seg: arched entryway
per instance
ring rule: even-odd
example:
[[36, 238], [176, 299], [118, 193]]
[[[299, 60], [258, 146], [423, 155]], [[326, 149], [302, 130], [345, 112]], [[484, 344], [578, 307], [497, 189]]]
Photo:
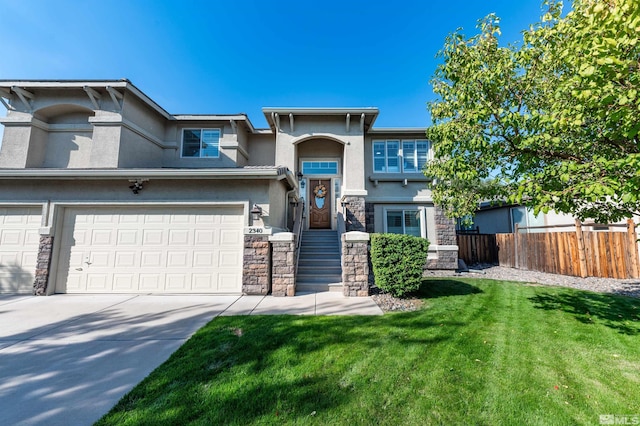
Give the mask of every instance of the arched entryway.
[[305, 228], [310, 229], [336, 229], [336, 213], [342, 189], [342, 180], [344, 172], [344, 144], [337, 140], [325, 137], [313, 137], [297, 143], [296, 148], [296, 154], [298, 171], [302, 173], [302, 178], [300, 182], [300, 195], [306, 202], [305, 208], [308, 213]]

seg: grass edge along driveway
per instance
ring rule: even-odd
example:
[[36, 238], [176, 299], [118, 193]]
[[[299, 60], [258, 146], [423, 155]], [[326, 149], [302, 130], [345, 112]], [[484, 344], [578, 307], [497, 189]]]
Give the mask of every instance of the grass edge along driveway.
[[390, 425], [449, 424], [598, 424], [600, 415], [640, 415], [640, 300], [570, 289], [481, 279], [426, 279], [417, 295], [425, 301], [423, 309], [409, 313], [393, 313], [378, 317], [342, 317], [256, 316], [218, 317], [201, 329], [163, 364], [121, 400], [98, 424], [374, 424]]

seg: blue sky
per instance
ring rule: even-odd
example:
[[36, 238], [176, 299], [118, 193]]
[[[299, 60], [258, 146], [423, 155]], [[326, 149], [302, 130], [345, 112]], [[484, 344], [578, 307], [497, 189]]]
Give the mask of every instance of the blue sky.
[[247, 113], [256, 127], [267, 127], [261, 107], [378, 107], [381, 111], [375, 127], [427, 127], [430, 122], [425, 103], [434, 97], [429, 82], [437, 64], [436, 54], [443, 45], [446, 35], [462, 26], [466, 35], [474, 34], [476, 21], [492, 11], [501, 17], [504, 43], [519, 40], [521, 31], [540, 18], [541, 0], [384, 1], [380, 0], [271, 1], [247, 0], [173, 1], [147, 0], [55, 0], [0, 0], [0, 44], [2, 48], [0, 79], [112, 79], [127, 78], [170, 113], [216, 114]]

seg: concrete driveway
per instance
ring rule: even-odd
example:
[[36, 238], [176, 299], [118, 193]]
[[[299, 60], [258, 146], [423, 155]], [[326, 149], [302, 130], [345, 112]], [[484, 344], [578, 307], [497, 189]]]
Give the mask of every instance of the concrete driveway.
[[0, 425], [90, 425], [101, 417], [126, 393], [163, 362], [197, 330], [217, 315], [266, 314], [353, 314], [378, 315], [383, 313], [370, 298], [345, 298], [337, 294], [319, 293], [279, 299], [259, 296], [159, 295], [60, 295], [45, 297], [0, 295]]

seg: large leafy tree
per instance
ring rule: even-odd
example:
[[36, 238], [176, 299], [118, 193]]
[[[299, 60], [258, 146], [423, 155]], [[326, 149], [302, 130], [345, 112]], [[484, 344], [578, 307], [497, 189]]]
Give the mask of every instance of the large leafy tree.
[[448, 37], [441, 52], [442, 61], [435, 74], [432, 84], [438, 99], [428, 105], [434, 122], [426, 134], [434, 144], [435, 156], [425, 169], [426, 175], [434, 178], [433, 197], [451, 217], [462, 217], [473, 213], [480, 201], [505, 201], [523, 204], [533, 208], [535, 212], [553, 210], [603, 222], [614, 221], [640, 213], [640, 8], [635, 0], [573, 0], [573, 9], [563, 17], [561, 2], [553, 0], [543, 3], [544, 15], [541, 20], [522, 33], [524, 38], [516, 44], [500, 45], [499, 18], [491, 14], [479, 22], [477, 35], [467, 38], [459, 30]]

